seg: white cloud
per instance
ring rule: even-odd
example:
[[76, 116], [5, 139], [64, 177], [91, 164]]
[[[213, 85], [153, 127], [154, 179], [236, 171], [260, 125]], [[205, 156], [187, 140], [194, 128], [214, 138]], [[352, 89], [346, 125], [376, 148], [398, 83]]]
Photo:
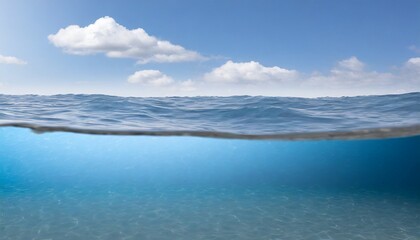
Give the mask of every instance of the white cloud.
[[[356, 58], [350, 58], [339, 61], [330, 70], [323, 73], [317, 72], [311, 74], [289, 70], [293, 72], [291, 80], [275, 80], [279, 78], [267, 78], [260, 80], [245, 74], [251, 80], [245, 80], [245, 77], [237, 77], [235, 81], [212, 81], [204, 77], [214, 73], [214, 69], [191, 79], [175, 79], [157, 70], [142, 70], [131, 75], [128, 79], [129, 84], [123, 84], [116, 82], [89, 82], [77, 85], [69, 85], [65, 87], [60, 86], [46, 93], [38, 90], [32, 86], [24, 93], [52, 94], [57, 93], [98, 93], [116, 95], [149, 97], [154, 96], [220, 96], [243, 95], [288, 96], [302, 97], [347, 96], [381, 94], [393, 94], [420, 91], [420, 58], [412, 58], [402, 63], [399, 67], [392, 68], [388, 71], [378, 71], [370, 70], [369, 66]], [[5, 83], [4, 87], [10, 94], [17, 90]], [[285, 69], [280, 67], [259, 67], [263, 68]], [[225, 64], [215, 69], [222, 69]], [[254, 75], [256, 71], [251, 71]]]
[[365, 64], [355, 57], [339, 61], [336, 67], [332, 68], [329, 74], [324, 74], [316, 73], [312, 74], [307, 78], [302, 81], [304, 85], [327, 89], [337, 89], [354, 91], [354, 89], [370, 88], [375, 89], [387, 87], [395, 81], [396, 77], [394, 74], [388, 73], [382, 73], [374, 71], [365, 70]]
[[405, 66], [411, 69], [413, 69], [420, 70], [420, 57], [416, 57], [418, 58], [411, 58], [406, 62]]
[[229, 61], [221, 66], [214, 69], [210, 72], [204, 75], [204, 80], [212, 82], [216, 82], [235, 83], [246, 82], [250, 83], [255, 82], [280, 81], [290, 80], [297, 77], [297, 72], [293, 70], [284, 69], [276, 66], [274, 67], [266, 67], [255, 61], [245, 62], [236, 63], [232, 61]]
[[157, 70], [141, 70], [143, 71], [138, 71], [128, 77], [128, 82], [131, 83], [136, 83], [154, 86], [158, 87], [162, 86], [166, 86], [172, 83], [173, 79], [170, 77]]
[[341, 70], [355, 71], [359, 72], [363, 70], [365, 66], [365, 64], [359, 60], [359, 59], [354, 56], [353, 56], [348, 59], [345, 59], [338, 62], [338, 70], [343, 69]]
[[77, 25], [71, 25], [65, 28], [61, 29], [55, 34], [48, 35], [48, 39], [57, 47], [62, 48], [66, 52], [70, 54], [87, 55], [92, 54], [103, 53], [112, 58], [129, 58], [136, 59], [138, 63], [159, 62], [172, 62], [191, 61], [204, 59], [200, 54], [194, 51], [187, 50], [181, 46], [172, 44], [168, 41], [161, 40], [153, 36], [148, 35], [143, 28], [139, 28], [130, 30], [119, 24], [112, 17], [104, 17], [98, 19], [92, 24], [85, 27], [81, 27]]
[[6, 56], [0, 55], [0, 63], [4, 64], [8, 64], [23, 65], [27, 64], [27, 62], [18, 58], [11, 56]]
[[311, 75], [306, 81], [311, 82], [315, 81], [318, 84], [325, 85], [347, 87], [353, 87], [363, 85], [370, 83], [376, 84], [380, 84], [390, 80], [395, 76], [389, 73], [381, 73], [374, 71], [369, 71], [365, 69], [365, 64], [355, 57], [350, 58], [339, 61], [336, 67], [332, 68], [329, 74], [320, 74], [316, 73]]
[[420, 57], [415, 57], [417, 58], [411, 58], [408, 60], [406, 62], [403, 66], [401, 70], [401, 81], [403, 81], [407, 83], [412, 86], [417, 86], [418, 91], [420, 91]]
[[398, 93], [420, 91], [420, 58], [412, 58], [405, 62], [402, 67], [393, 72], [379, 72], [368, 69], [367, 65], [355, 57], [351, 57], [340, 61], [329, 71], [325, 73], [316, 72], [311, 74], [307, 74], [294, 70], [290, 70], [276, 66], [266, 67], [256, 62], [249, 62], [237, 63], [230, 61], [196, 78], [182, 81], [175, 81], [170, 77], [156, 70], [146, 70], [137, 72], [129, 77], [129, 82], [142, 84], [153, 87], [146, 90], [141, 94], [152, 93], [156, 96], [211, 95], [217, 96], [242, 95], [296, 96], [302, 97], [345, 96]]
[[[315, 72], [311, 74], [307, 74], [293, 70], [289, 70], [276, 66], [268, 68], [256, 62], [240, 63], [229, 62], [203, 75], [203, 77], [194, 81], [194, 93], [201, 95], [241, 95], [245, 94], [254, 95], [294, 96], [305, 97], [336, 96], [346, 96], [380, 94], [387, 94], [420, 91], [420, 58], [412, 58], [407, 61], [399, 68], [389, 72], [382, 72], [370, 70], [365, 63], [354, 57], [339, 61], [331, 70], [325, 73]], [[251, 82], [264, 84], [247, 84]]]

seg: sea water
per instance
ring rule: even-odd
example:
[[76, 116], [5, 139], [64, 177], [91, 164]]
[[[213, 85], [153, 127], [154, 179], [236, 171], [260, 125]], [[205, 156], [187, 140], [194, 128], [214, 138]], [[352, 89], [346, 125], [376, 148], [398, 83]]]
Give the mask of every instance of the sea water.
[[420, 138], [418, 132], [420, 121], [420, 93], [413, 94], [346, 98], [332, 98], [312, 99], [249, 97], [217, 98], [124, 98], [99, 95], [15, 96], [0, 95], [0, 147], [0, 239], [253, 239], [420, 239]]

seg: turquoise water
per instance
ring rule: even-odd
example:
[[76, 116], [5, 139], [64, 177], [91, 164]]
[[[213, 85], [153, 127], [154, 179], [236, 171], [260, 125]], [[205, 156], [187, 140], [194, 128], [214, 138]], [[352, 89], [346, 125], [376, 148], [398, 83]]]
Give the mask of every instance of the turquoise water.
[[0, 94], [0, 240], [123, 239], [230, 239], [303, 239], [307, 240], [344, 239], [420, 239], [420, 92], [396, 95], [306, 99], [302, 98], [237, 96], [231, 97], [205, 97], [129, 98], [100, 95], [11, 96]]
[[191, 137], [172, 137], [94, 135], [59, 132], [36, 134], [27, 129], [4, 127], [0, 130], [0, 239], [212, 239], [420, 239], [420, 136], [402, 138], [367, 140], [321, 140], [297, 141], [220, 139]]

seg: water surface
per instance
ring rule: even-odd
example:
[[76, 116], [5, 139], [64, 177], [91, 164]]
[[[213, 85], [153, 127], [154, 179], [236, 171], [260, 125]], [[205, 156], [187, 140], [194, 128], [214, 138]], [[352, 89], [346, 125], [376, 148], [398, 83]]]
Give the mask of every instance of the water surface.
[[39, 132], [48, 131], [66, 131], [99, 134], [146, 135], [187, 135], [232, 138], [263, 139], [326, 139], [375, 138], [420, 135], [420, 92], [397, 95], [371, 96], [332, 98], [319, 98], [259, 97], [245, 96], [223, 97], [182, 97], [148, 98], [120, 97], [101, 95], [62, 95], [46, 96], [26, 95], [20, 96], [0, 95], [0, 126], [10, 126], [29, 127]]

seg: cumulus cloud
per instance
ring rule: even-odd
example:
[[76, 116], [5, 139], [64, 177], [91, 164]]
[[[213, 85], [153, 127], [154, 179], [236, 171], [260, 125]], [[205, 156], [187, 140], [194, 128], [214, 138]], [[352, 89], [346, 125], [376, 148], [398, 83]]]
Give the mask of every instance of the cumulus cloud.
[[314, 73], [302, 81], [303, 85], [307, 85], [321, 88], [334, 89], [347, 89], [364, 88], [371, 87], [374, 89], [383, 88], [388, 86], [394, 82], [396, 78], [395, 74], [387, 73], [383, 73], [374, 71], [366, 70], [365, 67], [367, 65], [355, 57], [350, 57], [352, 58], [342, 60], [338, 62], [337, 66], [331, 69], [329, 73], [327, 74]]
[[[105, 93], [115, 95], [144, 96], [222, 96], [245, 95], [285, 96], [304, 97], [347, 96], [403, 93], [408, 92], [420, 91], [420, 58], [411, 58], [404, 62], [398, 67], [394, 67], [387, 71], [375, 71], [370, 69], [369, 65], [355, 57], [350, 58], [339, 61], [328, 71], [322, 72], [306, 73], [275, 66], [267, 67], [255, 62], [236, 63], [231, 61], [226, 62], [215, 68], [190, 79], [176, 79], [171, 77], [169, 73], [164, 73], [158, 70], [145, 70], [137, 71], [127, 78], [128, 84], [115, 85], [105, 87], [98, 85], [94, 88], [89, 84], [85, 84], [89, 89], [95, 89], [96, 93]], [[226, 70], [225, 75], [215, 70]], [[215, 80], [216, 75], [219, 79]]]
[[420, 86], [420, 57], [416, 57], [414, 58], [410, 58], [410, 59], [406, 61], [402, 68], [401, 73], [402, 80], [407, 81], [412, 85], [416, 85], [419, 90]]
[[255, 61], [245, 62], [237, 62], [229, 61], [199, 77], [182, 81], [175, 81], [170, 77], [156, 70], [146, 70], [137, 72], [129, 77], [129, 82], [146, 84], [155, 87], [168, 95], [181, 95], [185, 94], [194, 95], [274, 95], [307, 97], [382, 94], [407, 92], [412, 91], [420, 91], [420, 58], [412, 58], [405, 62], [400, 68], [393, 72], [379, 72], [369, 69], [367, 65], [356, 57], [351, 57], [340, 61], [329, 71], [324, 73], [316, 72], [309, 74], [276, 66], [267, 67]]
[[141, 70], [143, 71], [138, 71], [128, 77], [128, 82], [131, 83], [135, 83], [153, 86], [165, 86], [169, 85], [173, 83], [173, 79], [170, 77], [157, 70]]
[[405, 65], [406, 67], [414, 70], [414, 69], [416, 70], [420, 70], [420, 57], [416, 57], [418, 58], [411, 58], [407, 61]]
[[[254, 61], [240, 63], [229, 61], [205, 74], [202, 77], [208, 84], [198, 83], [196, 85], [197, 91], [207, 89], [214, 89], [219, 88], [219, 92], [225, 91], [229, 94], [285, 95], [304, 96], [335, 96], [397, 93], [415, 91], [420, 91], [420, 58], [411, 58], [394, 71], [384, 71], [386, 72], [372, 70], [362, 61], [354, 56], [339, 61], [327, 72], [323, 72], [305, 73], [276, 66], [268, 67]], [[210, 86], [215, 82], [219, 85]], [[221, 87], [224, 83], [226, 87]], [[253, 83], [262, 83], [257, 85]]]
[[204, 75], [204, 79], [207, 81], [214, 82], [235, 83], [246, 82], [250, 83], [255, 82], [281, 81], [293, 79], [297, 76], [297, 72], [293, 70], [284, 69], [276, 66], [272, 67], [266, 67], [257, 62], [253, 61], [247, 62], [241, 62], [237, 63], [232, 61], [229, 61], [221, 66], [214, 69], [210, 72]]
[[161, 40], [148, 34], [144, 29], [140, 28], [130, 30], [119, 24], [112, 17], [101, 17], [92, 24], [85, 27], [81, 27], [77, 25], [71, 25], [65, 28], [60, 29], [56, 34], [52, 34], [48, 36], [49, 41], [53, 43], [56, 47], [62, 48], [66, 52], [70, 54], [85, 55], [103, 53], [108, 57], [117, 58], [129, 58], [136, 59], [138, 63], [159, 62], [174, 62], [191, 61], [204, 59], [200, 54], [194, 51], [188, 50], [181, 46], [173, 44], [168, 41]]
[[0, 55], [0, 63], [5, 64], [9, 64], [22, 65], [26, 65], [27, 63], [27, 62], [18, 58], [11, 56], [6, 56]]
[[352, 57], [342, 60], [338, 62], [338, 70], [343, 69], [343, 70], [354, 71], [359, 72], [363, 70], [365, 66], [366, 65], [357, 58], [358, 57], [353, 56]]

